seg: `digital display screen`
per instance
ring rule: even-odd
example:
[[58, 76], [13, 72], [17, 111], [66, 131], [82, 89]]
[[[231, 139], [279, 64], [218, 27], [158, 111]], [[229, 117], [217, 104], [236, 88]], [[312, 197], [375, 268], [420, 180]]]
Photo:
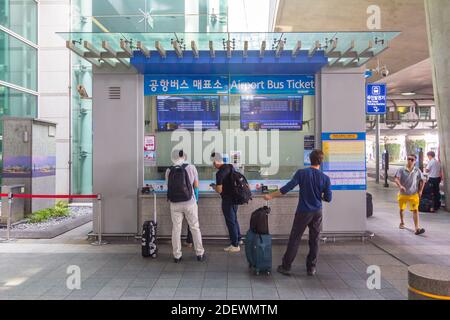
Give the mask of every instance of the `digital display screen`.
[[300, 131], [303, 127], [303, 96], [242, 96], [240, 102], [241, 130], [271, 130]]
[[170, 96], [158, 96], [156, 104], [157, 110], [157, 117], [158, 131], [173, 131], [178, 129], [195, 130], [194, 125], [201, 126], [201, 130], [207, 130], [211, 129], [216, 130], [220, 130], [220, 100], [219, 96], [182, 96], [178, 97]]

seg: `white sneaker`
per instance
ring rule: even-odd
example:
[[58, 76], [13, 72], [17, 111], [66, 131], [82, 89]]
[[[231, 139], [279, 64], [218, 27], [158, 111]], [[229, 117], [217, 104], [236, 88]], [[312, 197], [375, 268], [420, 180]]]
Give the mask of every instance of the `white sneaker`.
[[235, 253], [240, 252], [240, 248], [239, 246], [235, 247], [231, 245], [230, 246], [225, 248], [224, 251], [231, 253]]

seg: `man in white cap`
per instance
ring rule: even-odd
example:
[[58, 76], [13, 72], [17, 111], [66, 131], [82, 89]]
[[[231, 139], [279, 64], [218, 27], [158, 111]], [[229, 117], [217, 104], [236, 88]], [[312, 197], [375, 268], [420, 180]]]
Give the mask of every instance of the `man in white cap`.
[[183, 150], [174, 150], [171, 157], [174, 165], [166, 170], [166, 181], [168, 186], [168, 190], [167, 194], [170, 205], [171, 217], [173, 225], [172, 230], [172, 241], [174, 260], [175, 263], [179, 263], [182, 258], [182, 252], [181, 235], [183, 216], [187, 221], [192, 235], [195, 253], [199, 262], [204, 261], [205, 257], [198, 217], [198, 208], [196, 200], [198, 199], [198, 188], [199, 182], [197, 168], [193, 165], [186, 163], [187, 155]]

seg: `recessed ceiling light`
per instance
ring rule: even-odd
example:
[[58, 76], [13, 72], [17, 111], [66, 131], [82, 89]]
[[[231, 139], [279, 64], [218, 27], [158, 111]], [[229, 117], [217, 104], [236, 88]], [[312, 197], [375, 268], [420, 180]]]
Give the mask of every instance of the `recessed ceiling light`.
[[402, 93], [401, 94], [401, 95], [406, 96], [413, 96], [417, 94], [414, 92], [404, 92]]

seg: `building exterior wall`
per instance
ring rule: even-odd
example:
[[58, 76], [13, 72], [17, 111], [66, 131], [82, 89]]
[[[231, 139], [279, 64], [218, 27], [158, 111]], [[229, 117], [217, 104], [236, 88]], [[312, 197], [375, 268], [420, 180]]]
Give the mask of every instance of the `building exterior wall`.
[[56, 178], [56, 192], [59, 194], [67, 194], [71, 191], [69, 187], [70, 175], [71, 121], [70, 108], [70, 51], [66, 49], [64, 40], [55, 32], [68, 32], [70, 29], [70, 0], [45, 0], [39, 2], [39, 27], [38, 31], [39, 41], [39, 118], [57, 123], [56, 136], [56, 155], [57, 159]]

